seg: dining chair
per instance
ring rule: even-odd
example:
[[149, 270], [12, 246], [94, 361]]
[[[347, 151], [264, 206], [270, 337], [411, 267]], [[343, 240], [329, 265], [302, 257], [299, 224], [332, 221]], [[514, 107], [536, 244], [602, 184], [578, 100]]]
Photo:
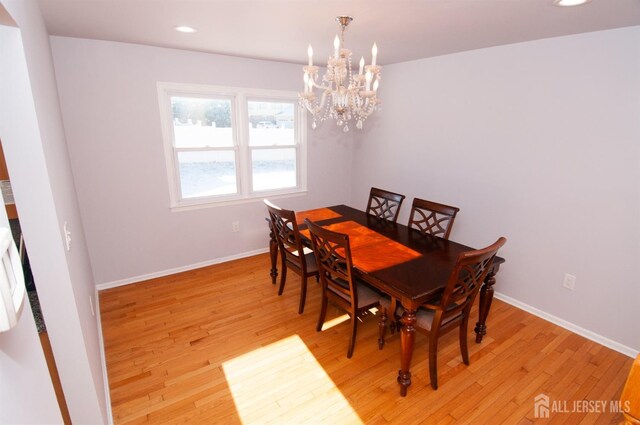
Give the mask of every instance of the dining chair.
[[275, 234], [281, 256], [281, 269], [280, 283], [278, 291], [278, 295], [282, 295], [285, 286], [288, 268], [292, 270], [296, 273], [301, 276], [301, 292], [298, 313], [302, 314], [304, 310], [307, 288], [307, 279], [312, 276], [318, 276], [318, 269], [315, 257], [312, 251], [303, 247], [294, 211], [282, 209], [276, 206], [267, 200], [263, 200], [268, 209], [272, 228]]
[[638, 355], [633, 363], [620, 397], [620, 405], [625, 407], [623, 410], [624, 425], [640, 425], [640, 355]]
[[[448, 240], [457, 214], [459, 212], [459, 208], [439, 203], [418, 198], [413, 198], [408, 227], [417, 229], [422, 235], [437, 236]], [[397, 300], [392, 298], [390, 310], [392, 319], [390, 325], [391, 332], [394, 332], [398, 326], [398, 317], [396, 313]]]
[[405, 195], [403, 195], [373, 187], [371, 189], [366, 211], [369, 214], [381, 219], [387, 220], [396, 223], [402, 203], [405, 198]]
[[418, 198], [414, 198], [412, 204], [408, 227], [417, 229], [423, 234], [442, 237], [444, 239], [448, 239], [452, 229], [456, 215], [459, 211], [459, 208], [426, 200]]
[[307, 219], [305, 219], [311, 238], [312, 245], [320, 273], [320, 281], [322, 285], [322, 304], [316, 330], [320, 332], [325, 321], [328, 302], [330, 300], [348, 313], [351, 320], [351, 335], [347, 352], [347, 358], [351, 358], [354, 350], [358, 321], [373, 307], [377, 307], [380, 312], [378, 345], [382, 348], [387, 318], [388, 299], [354, 276], [350, 244], [348, 235], [331, 231], [320, 226]]
[[[417, 310], [414, 328], [428, 336], [429, 344], [429, 368], [431, 385], [434, 390], [438, 389], [437, 376], [437, 356], [438, 340], [441, 335], [457, 327], [459, 331], [459, 341], [462, 358], [465, 365], [469, 365], [469, 360], [467, 339], [469, 315], [474, 301], [492, 265], [497, 252], [506, 242], [505, 237], [500, 237], [494, 244], [482, 249], [469, 251], [459, 254], [455, 265], [449, 276], [447, 284], [441, 296], [432, 302], [424, 304]], [[404, 308], [400, 308], [404, 313]]]

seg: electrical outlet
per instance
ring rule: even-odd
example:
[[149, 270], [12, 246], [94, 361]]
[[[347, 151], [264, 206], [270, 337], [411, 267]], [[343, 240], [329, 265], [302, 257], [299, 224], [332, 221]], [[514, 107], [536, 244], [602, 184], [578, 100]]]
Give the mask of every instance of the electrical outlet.
[[240, 230], [240, 225], [239, 221], [236, 221], [232, 222], [232, 231], [235, 232], [239, 232]]
[[93, 302], [92, 296], [89, 296], [89, 300], [91, 312], [93, 316], [95, 316], [95, 312]]
[[576, 280], [576, 276], [567, 273], [566, 272], [564, 276], [563, 287], [568, 289], [570, 290], [574, 290], [575, 288]]

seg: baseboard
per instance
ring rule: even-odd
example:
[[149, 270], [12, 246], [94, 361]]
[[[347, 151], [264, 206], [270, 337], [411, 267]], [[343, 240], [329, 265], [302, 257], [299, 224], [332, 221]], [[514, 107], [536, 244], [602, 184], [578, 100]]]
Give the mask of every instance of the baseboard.
[[534, 315], [577, 334], [630, 357], [635, 358], [639, 353], [639, 351], [631, 348], [581, 327], [565, 320], [531, 306], [501, 293], [495, 291], [495, 298], [528, 312]]
[[100, 300], [97, 287], [94, 295], [95, 305], [95, 314], [97, 322], [99, 346], [102, 366], [103, 379], [107, 414], [107, 423], [110, 425], [114, 424], [110, 398], [110, 389], [107, 371], [104, 343], [101, 321], [100, 306]]
[[98, 291], [117, 287], [174, 274], [222, 263], [234, 260], [248, 257], [264, 253], [269, 252], [269, 248], [264, 248], [255, 250], [228, 256], [188, 265], [152, 273], [109, 282], [95, 284]]

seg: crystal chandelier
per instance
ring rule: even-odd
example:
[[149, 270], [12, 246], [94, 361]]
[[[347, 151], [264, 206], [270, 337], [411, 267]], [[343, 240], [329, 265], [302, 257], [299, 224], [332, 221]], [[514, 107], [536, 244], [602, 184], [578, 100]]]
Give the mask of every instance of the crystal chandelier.
[[[380, 66], [376, 65], [377, 47], [374, 42], [372, 50], [372, 60], [370, 65], [365, 65], [364, 57], [360, 58], [358, 74], [352, 73], [352, 52], [344, 47], [344, 31], [353, 18], [349, 16], [338, 16], [336, 20], [342, 28], [341, 38], [337, 34], [334, 40], [334, 54], [329, 57], [326, 72], [319, 83], [318, 74], [319, 67], [313, 65], [313, 50], [310, 44], [308, 48], [308, 65], [303, 67], [304, 73], [304, 92], [299, 93], [300, 104], [308, 110], [313, 117], [312, 128], [317, 128], [317, 121], [321, 122], [331, 118], [335, 119], [338, 126], [343, 128], [344, 133], [349, 131], [349, 122], [355, 121], [356, 128], [362, 129], [364, 121], [373, 113], [380, 102], [376, 95], [380, 80]], [[318, 91], [316, 95], [314, 88]]]

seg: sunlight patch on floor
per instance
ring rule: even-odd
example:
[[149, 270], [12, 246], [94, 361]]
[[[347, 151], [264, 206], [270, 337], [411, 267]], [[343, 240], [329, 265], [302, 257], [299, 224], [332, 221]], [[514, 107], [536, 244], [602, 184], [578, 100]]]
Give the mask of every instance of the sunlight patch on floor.
[[322, 329], [323, 331], [329, 329], [346, 321], [350, 321], [350, 316], [347, 314], [345, 314], [324, 322]]
[[223, 369], [239, 416], [244, 424], [259, 423], [338, 423], [362, 424], [362, 421], [298, 335], [293, 335], [223, 363]]
[[[348, 314], [344, 314], [324, 322], [322, 327], [322, 331], [329, 329], [342, 323], [350, 320], [350, 316]], [[370, 314], [377, 315], [380, 309], [373, 307], [368, 310]], [[362, 322], [362, 318], [358, 317], [357, 320]]]

